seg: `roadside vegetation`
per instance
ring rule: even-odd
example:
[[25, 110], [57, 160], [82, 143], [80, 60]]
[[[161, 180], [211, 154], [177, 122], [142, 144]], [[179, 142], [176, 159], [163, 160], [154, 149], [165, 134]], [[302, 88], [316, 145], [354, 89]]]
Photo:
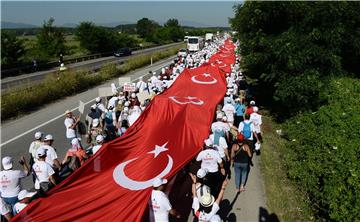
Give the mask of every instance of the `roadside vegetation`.
[[[277, 123], [272, 126], [281, 129], [283, 140], [276, 145], [271, 137], [267, 142], [273, 145], [267, 149], [279, 150], [281, 162], [274, 158], [274, 163], [264, 162], [269, 169], [264, 173], [273, 171], [272, 177], [265, 176], [265, 184], [282, 184], [285, 175], [296, 187], [290, 192], [282, 192], [275, 186], [269, 186], [267, 192], [271, 199], [278, 194], [277, 202], [286, 202], [292, 198], [296, 200], [298, 191], [306, 197], [304, 201], [292, 201], [291, 209], [284, 209], [287, 205], [282, 206], [268, 198], [268, 205], [284, 221], [305, 221], [314, 219], [321, 221], [359, 221], [358, 213], [360, 209], [360, 161], [360, 127], [360, 85], [359, 80], [360, 72], [360, 21], [360, 2], [248, 2], [235, 7], [235, 16], [230, 21], [232, 26], [238, 33], [236, 37], [240, 40], [241, 67], [244, 74], [253, 79], [257, 80], [253, 85], [257, 101], [266, 106]], [[292, 212], [297, 216], [293, 218], [287, 217]], [[306, 202], [310, 209], [301, 204]], [[267, 151], [263, 152], [266, 160]]]
[[124, 64], [117, 66], [112, 63], [107, 64], [102, 67], [99, 72], [95, 73], [88, 71], [75, 71], [69, 70], [59, 73], [55, 73], [46, 78], [43, 82], [21, 89], [11, 90], [1, 95], [1, 121], [5, 120], [9, 118], [15, 118], [19, 115], [34, 110], [44, 105], [55, 101], [64, 97], [72, 95], [100, 84], [107, 80], [120, 76], [128, 72], [146, 65], [150, 64], [151, 58], [153, 62], [155, 62], [176, 54], [180, 48], [185, 47], [182, 45], [150, 54], [134, 56], [127, 60]]

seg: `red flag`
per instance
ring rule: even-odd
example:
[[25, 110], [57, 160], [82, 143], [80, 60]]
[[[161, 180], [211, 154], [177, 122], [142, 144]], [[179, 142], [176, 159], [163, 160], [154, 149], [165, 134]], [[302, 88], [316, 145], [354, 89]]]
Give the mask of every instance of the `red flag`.
[[100, 151], [83, 166], [50, 192], [48, 197], [39, 199], [33, 202], [16, 216], [12, 221], [140, 221], [150, 197], [152, 186], [152, 180], [157, 177], [169, 178], [173, 176], [201, 150], [204, 139], [209, 135], [209, 127], [212, 121], [216, 105], [220, 102], [226, 90], [226, 83], [224, 75], [217, 66], [208, 64], [192, 70], [186, 69], [171, 87], [163, 93], [155, 97], [133, 126], [129, 128], [125, 135], [115, 140], [103, 145]]

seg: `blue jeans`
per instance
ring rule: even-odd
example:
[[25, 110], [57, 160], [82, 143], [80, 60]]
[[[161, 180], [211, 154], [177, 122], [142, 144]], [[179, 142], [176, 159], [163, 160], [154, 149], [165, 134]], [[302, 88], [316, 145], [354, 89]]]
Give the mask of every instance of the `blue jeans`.
[[240, 189], [240, 186], [241, 184], [244, 185], [247, 178], [248, 168], [248, 164], [246, 163], [238, 163], [234, 162], [234, 166], [235, 178], [236, 189]]
[[16, 203], [17, 203], [18, 199], [18, 197], [16, 196], [14, 197], [2, 197], [2, 199], [3, 199], [5, 203], [9, 205], [13, 208]]

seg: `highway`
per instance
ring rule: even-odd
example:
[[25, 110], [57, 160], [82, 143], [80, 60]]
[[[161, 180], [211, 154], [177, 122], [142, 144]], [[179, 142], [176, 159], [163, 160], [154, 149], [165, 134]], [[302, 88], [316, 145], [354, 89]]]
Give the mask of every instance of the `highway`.
[[[157, 51], [163, 49], [167, 49], [179, 45], [184, 44], [181, 42], [179, 43], [174, 43], [146, 49], [135, 51], [134, 50], [131, 56], [119, 57], [110, 56], [76, 63], [66, 65], [66, 67], [73, 70], [82, 69], [93, 70], [97, 70], [101, 68], [104, 63], [109, 63], [109, 62], [113, 63], [120, 64], [135, 55], [145, 54], [149, 54]], [[20, 75], [21, 76], [8, 77], [1, 80], [1, 92], [3, 93], [12, 88], [21, 86], [26, 85], [30, 85], [40, 81], [44, 79], [48, 75], [58, 71], [60, 67], [56, 67], [49, 70], [36, 72], [35, 73]]]
[[[65, 117], [64, 112], [68, 109], [72, 110], [74, 115], [79, 115], [78, 109], [79, 101], [80, 100], [86, 103], [85, 110], [81, 118], [82, 122], [84, 122], [86, 114], [90, 111], [90, 107], [98, 95], [98, 88], [105, 87], [110, 87], [111, 82], [118, 84], [118, 79], [116, 78], [108, 81], [100, 86], [93, 88], [79, 94], [61, 100], [45, 106], [39, 110], [15, 120], [8, 120], [2, 123], [1, 128], [1, 151], [2, 157], [7, 155], [13, 157], [16, 163], [15, 168], [20, 168], [20, 166], [17, 162], [22, 155], [29, 159], [28, 149], [30, 144], [34, 139], [35, 132], [40, 131], [54, 136], [54, 142], [53, 146], [56, 150], [60, 161], [62, 161], [65, 155], [67, 150], [70, 146], [66, 139], [64, 121]], [[159, 72], [161, 68], [171, 63], [175, 57], [172, 57], [153, 64], [153, 66], [149, 66], [129, 73], [121, 77], [131, 77], [131, 80], [136, 82], [140, 76], [144, 76], [144, 80], [149, 78], [148, 74], [150, 70]], [[24, 187], [30, 189], [33, 185], [32, 181], [29, 176], [23, 182]]]

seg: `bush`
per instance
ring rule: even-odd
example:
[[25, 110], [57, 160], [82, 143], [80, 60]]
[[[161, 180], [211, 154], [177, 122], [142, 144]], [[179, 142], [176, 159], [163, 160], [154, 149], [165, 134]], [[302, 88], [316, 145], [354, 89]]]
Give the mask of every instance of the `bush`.
[[16, 117], [21, 114], [35, 109], [41, 106], [61, 98], [78, 93], [81, 91], [100, 84], [104, 81], [144, 66], [150, 63], [151, 56], [153, 59], [153, 63], [159, 60], [176, 54], [179, 49], [183, 47], [183, 44], [170, 49], [146, 55], [135, 56], [128, 60], [118, 68], [112, 63], [105, 64], [100, 70], [98, 74], [87, 71], [79, 71], [75, 72], [70, 70], [60, 74], [59, 76], [55, 74], [48, 77], [41, 83], [27, 88], [18, 90], [18, 89], [5, 93], [1, 95], [1, 119], [4, 120], [10, 118]]
[[314, 207], [317, 211], [320, 219], [328, 221], [357, 221], [360, 210], [360, 165], [359, 161], [360, 155], [360, 105], [360, 81], [356, 79], [344, 78], [331, 80], [326, 90], [321, 96], [326, 98], [329, 104], [321, 107], [317, 112], [301, 114], [291, 119], [284, 124], [286, 134], [289, 139], [285, 156], [285, 160], [287, 164], [289, 177], [295, 180], [308, 192]]

